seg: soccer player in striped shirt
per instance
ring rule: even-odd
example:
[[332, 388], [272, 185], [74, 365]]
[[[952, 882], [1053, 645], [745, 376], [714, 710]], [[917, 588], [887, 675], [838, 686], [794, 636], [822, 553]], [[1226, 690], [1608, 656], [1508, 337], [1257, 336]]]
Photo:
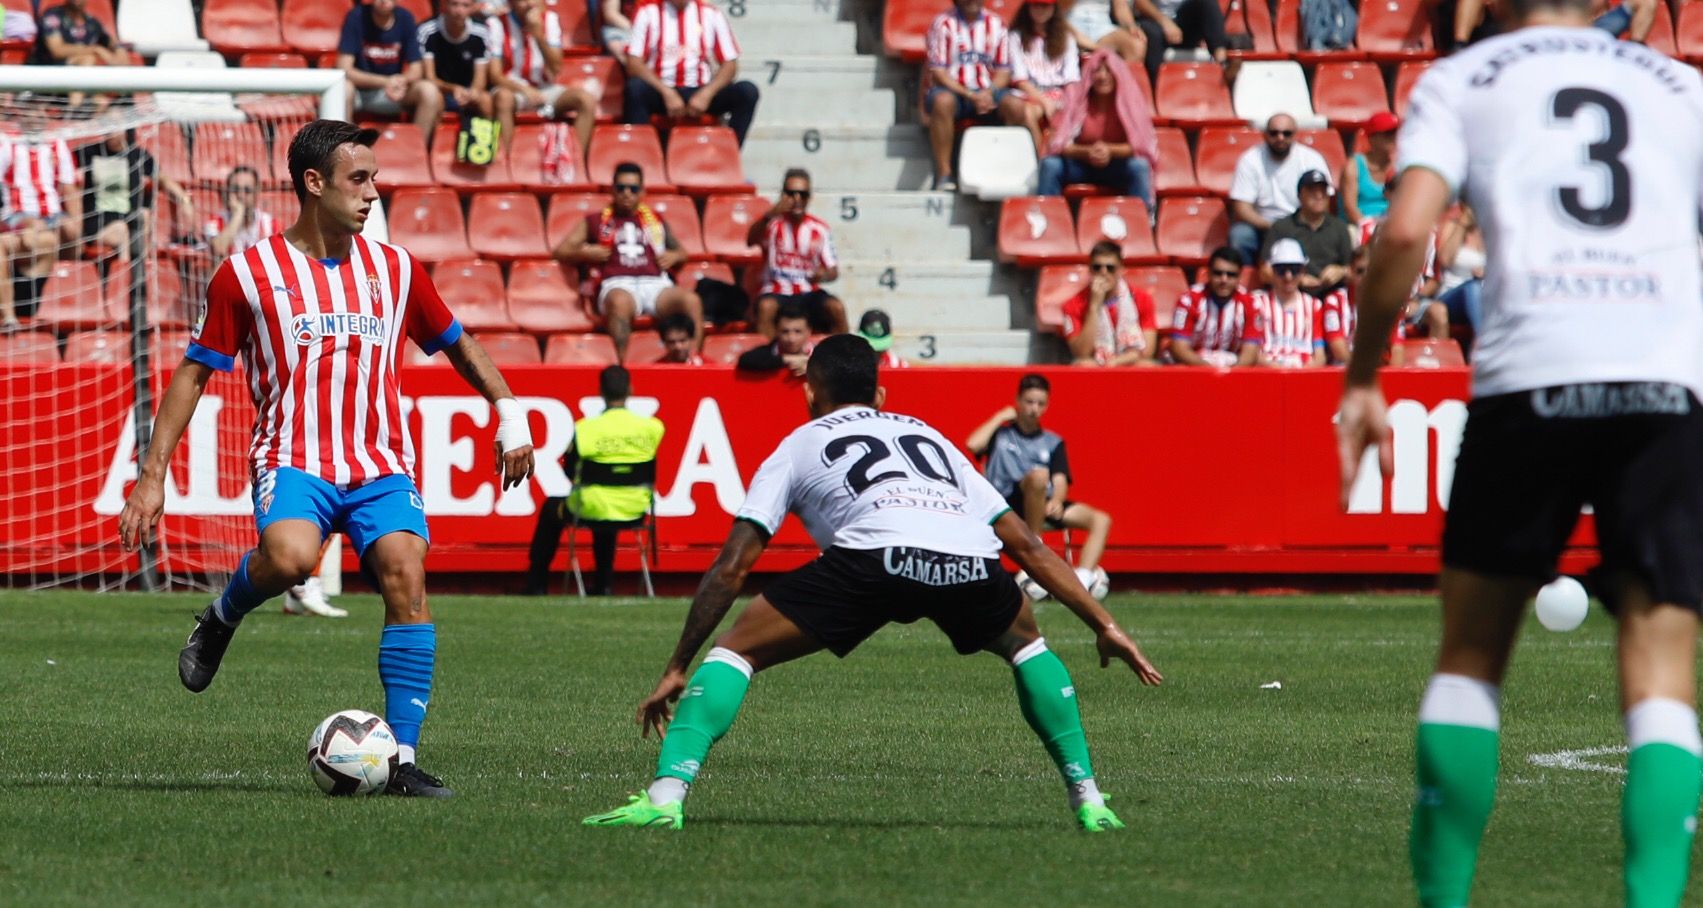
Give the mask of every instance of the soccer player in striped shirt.
[[377, 194], [376, 130], [320, 119], [300, 129], [288, 148], [289, 171], [302, 211], [291, 228], [222, 263], [212, 279], [194, 339], [161, 400], [141, 475], [119, 518], [124, 549], [134, 551], [154, 530], [161, 516], [166, 468], [213, 370], [229, 371], [243, 355], [257, 413], [251, 455], [258, 546], [242, 558], [224, 593], [200, 614], [179, 659], [180, 680], [194, 693], [209, 686], [242, 616], [306, 578], [318, 565], [321, 542], [332, 532], [346, 533], [385, 601], [385, 626], [380, 639], [379, 672], [386, 694], [385, 717], [397, 736], [401, 762], [386, 791], [403, 796], [447, 797], [454, 793], [414, 764], [435, 665], [435, 629], [425, 596], [423, 563], [429, 541], [423, 503], [411, 477], [415, 459], [397, 375], [403, 343], [410, 338], [427, 352], [443, 351], [472, 387], [496, 406], [498, 466], [505, 490], [532, 476], [533, 453], [524, 411], [487, 355], [444, 305], [423, 268], [406, 250], [359, 236]]

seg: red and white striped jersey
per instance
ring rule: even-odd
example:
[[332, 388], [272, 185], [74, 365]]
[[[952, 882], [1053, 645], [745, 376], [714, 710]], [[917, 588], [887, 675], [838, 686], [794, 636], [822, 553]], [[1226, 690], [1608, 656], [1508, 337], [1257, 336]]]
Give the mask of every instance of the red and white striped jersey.
[[634, 12], [627, 53], [643, 60], [665, 85], [677, 88], [694, 88], [708, 83], [718, 67], [739, 57], [741, 51], [725, 17], [716, 6], [694, 0], [681, 8], [667, 2], [649, 3]]
[[67, 145], [62, 139], [48, 143], [22, 143], [0, 140], [0, 174], [4, 175], [6, 213], [46, 218], [62, 214], [64, 210], [60, 185], [80, 185], [80, 179]]
[[[266, 238], [282, 232], [283, 226], [272, 214], [263, 210], [255, 209], [253, 221], [248, 228], [239, 230], [233, 237], [231, 246], [227, 254], [235, 255], [253, 247]], [[208, 219], [204, 226], [204, 236], [209, 241], [223, 232], [229, 222], [230, 214], [229, 210], [223, 210]]]
[[967, 22], [955, 8], [939, 15], [931, 25], [926, 38], [926, 65], [929, 70], [941, 69], [971, 92], [991, 88], [994, 69], [1008, 69], [1010, 65], [1008, 33], [1005, 23], [996, 14], [986, 11], [975, 21]]
[[257, 416], [249, 458], [256, 473], [288, 466], [336, 484], [356, 484], [395, 474], [412, 475], [414, 451], [400, 394], [398, 367], [405, 336], [430, 354], [458, 340], [462, 329], [438, 294], [421, 264], [402, 248], [355, 236], [348, 260], [332, 266], [305, 256], [279, 235], [225, 261], [214, 274], [187, 357], [215, 369], [230, 371], [239, 352], [244, 358]]
[[899, 355], [895, 350], [890, 348], [881, 354], [878, 363], [878, 368], [882, 369], [897, 368], [910, 368], [910, 363]]
[[1311, 358], [1324, 344], [1322, 303], [1318, 298], [1300, 292], [1286, 303], [1278, 303], [1270, 291], [1255, 291], [1254, 302], [1261, 322], [1260, 327], [1264, 336], [1264, 358], [1267, 365], [1283, 368], [1301, 368], [1307, 366]]
[[821, 219], [807, 213], [796, 223], [786, 216], [771, 218], [767, 226], [764, 240], [765, 264], [764, 279], [758, 293], [784, 295], [808, 293], [820, 288], [812, 275], [821, 270], [838, 266], [838, 262], [833, 247], [829, 225]]
[[[489, 18], [486, 23], [490, 36], [490, 53], [502, 73], [536, 88], [543, 88], [552, 84], [556, 74], [549, 71], [538, 41], [525, 31], [523, 24], [511, 12]], [[542, 19], [547, 46], [557, 49], [562, 48], [562, 31], [559, 18], [554, 12], [544, 11]]]
[[1263, 346], [1264, 338], [1253, 297], [1243, 288], [1239, 287], [1228, 301], [1218, 302], [1203, 284], [1196, 284], [1180, 296], [1172, 317], [1172, 339], [1188, 341], [1196, 353], [1211, 362], [1228, 365], [1234, 362], [1244, 344], [1251, 343]]

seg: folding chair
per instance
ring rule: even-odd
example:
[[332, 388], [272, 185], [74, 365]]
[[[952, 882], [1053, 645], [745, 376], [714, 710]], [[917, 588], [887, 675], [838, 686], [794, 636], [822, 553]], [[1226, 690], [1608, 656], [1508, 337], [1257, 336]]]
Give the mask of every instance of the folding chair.
[[644, 515], [636, 519], [623, 521], [584, 521], [565, 500], [564, 505], [569, 514], [569, 565], [579, 597], [583, 599], [586, 595], [581, 567], [577, 555], [577, 541], [579, 528], [597, 529], [634, 530], [640, 538], [638, 548], [642, 577], [647, 597], [656, 598], [649, 565], [657, 560], [657, 547], [654, 488], [656, 467], [654, 460], [639, 463], [621, 464], [596, 463], [581, 459], [577, 465], [573, 481], [576, 486], [583, 484], [612, 487], [644, 486], [650, 495]]

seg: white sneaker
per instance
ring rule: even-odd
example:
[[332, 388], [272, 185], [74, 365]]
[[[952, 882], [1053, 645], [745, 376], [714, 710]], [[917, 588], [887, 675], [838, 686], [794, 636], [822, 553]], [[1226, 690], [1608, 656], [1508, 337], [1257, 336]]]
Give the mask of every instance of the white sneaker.
[[330, 618], [341, 618], [347, 616], [347, 611], [331, 605], [324, 595], [322, 584], [318, 577], [312, 577], [287, 591], [284, 597], [283, 608], [286, 614], [303, 615], [310, 614]]

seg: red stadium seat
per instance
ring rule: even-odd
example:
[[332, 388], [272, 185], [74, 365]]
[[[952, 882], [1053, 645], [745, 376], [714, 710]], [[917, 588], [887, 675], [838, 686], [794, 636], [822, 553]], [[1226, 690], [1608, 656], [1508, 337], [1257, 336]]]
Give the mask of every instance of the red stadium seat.
[[1379, 62], [1396, 62], [1419, 59], [1430, 59], [1436, 56], [1430, 22], [1430, 13], [1434, 4], [1429, 0], [1366, 0], [1360, 7], [1357, 43], [1359, 50]]
[[1327, 118], [1335, 128], [1358, 127], [1375, 114], [1389, 111], [1386, 86], [1378, 64], [1363, 62], [1327, 62], [1319, 64], [1315, 72], [1313, 87], [1313, 106], [1316, 113]]
[[671, 130], [667, 151], [668, 180], [682, 191], [694, 195], [751, 191], [751, 185], [745, 178], [740, 161], [740, 149], [733, 131], [725, 126], [681, 126]]
[[1083, 256], [1089, 255], [1094, 244], [1105, 238], [1120, 243], [1122, 259], [1127, 262], [1158, 263], [1164, 261], [1155, 248], [1149, 214], [1144, 201], [1138, 198], [1101, 196], [1083, 199], [1076, 218], [1076, 241]]
[[1678, 52], [1686, 61], [1695, 64], [1703, 62], [1703, 4], [1692, 2], [1680, 2], [1676, 30], [1676, 44]]
[[1162, 334], [1169, 330], [1176, 305], [1181, 296], [1189, 289], [1189, 284], [1182, 271], [1174, 267], [1147, 267], [1126, 269], [1125, 280], [1131, 287], [1146, 290], [1155, 302], [1155, 322]]
[[1198, 264], [1205, 261], [1211, 250], [1224, 244], [1228, 236], [1229, 218], [1224, 201], [1215, 197], [1179, 197], [1165, 200], [1160, 207], [1156, 240], [1159, 253], [1185, 264]]
[[1295, 142], [1312, 148], [1324, 158], [1328, 166], [1328, 172], [1334, 184], [1346, 161], [1346, 154], [1341, 135], [1335, 129], [1322, 129], [1320, 130], [1299, 130], [1295, 137]]
[[270, 0], [206, 0], [202, 10], [201, 34], [216, 50], [228, 56], [251, 52], [284, 52], [290, 49], [282, 40], [278, 5]]
[[408, 10], [413, 16], [417, 23], [423, 23], [434, 17], [433, 0], [397, 0], [397, 5], [401, 8]]
[[557, 83], [580, 88], [598, 99], [596, 119], [600, 122], [612, 122], [621, 119], [624, 102], [625, 73], [613, 58], [605, 56], [572, 57], [565, 60], [557, 78]]
[[656, 131], [649, 126], [619, 125], [599, 125], [595, 129], [591, 143], [587, 163], [592, 182], [597, 186], [606, 187], [611, 185], [614, 168], [620, 163], [630, 161], [641, 166], [647, 188], [650, 192], [672, 192], [673, 188], [668, 181], [661, 144]]
[[67, 336], [64, 357], [66, 363], [111, 364], [128, 364], [131, 359], [131, 340], [129, 332], [92, 330], [74, 333]]
[[547, 334], [559, 332], [584, 332], [594, 330], [596, 325], [584, 308], [578, 293], [579, 275], [573, 266], [560, 264], [552, 260], [516, 261], [511, 267], [508, 285], [508, 309], [510, 316], [523, 330], [536, 334]]
[[1038, 265], [1080, 261], [1083, 255], [1077, 244], [1075, 227], [1068, 204], [1061, 196], [1033, 196], [1006, 199], [1002, 202], [997, 232], [999, 260], [1013, 262], [1022, 267], [1034, 267]]
[[465, 328], [474, 331], [509, 331], [517, 327], [508, 314], [501, 270], [496, 263], [480, 259], [458, 259], [440, 263], [432, 271], [432, 280], [440, 295]]
[[561, 242], [574, 224], [582, 222], [587, 215], [599, 213], [611, 204], [609, 197], [601, 194], [567, 192], [554, 194], [549, 200], [546, 227], [546, 242], [553, 251]]
[[1180, 129], [1173, 127], [1158, 127], [1156, 131], [1158, 143], [1159, 164], [1154, 175], [1155, 192], [1159, 195], [1196, 194], [1200, 192], [1186, 134]]
[[456, 122], [439, 122], [431, 147], [431, 160], [433, 175], [439, 185], [461, 189], [511, 190], [518, 187], [510, 173], [507, 153], [500, 151], [492, 162], [484, 167], [456, 163], [456, 145], [459, 128]]
[[544, 7], [558, 15], [561, 28], [563, 53], [575, 55], [595, 55], [603, 52], [601, 41], [593, 34], [591, 17], [589, 11], [590, 4], [573, 0], [546, 0]]
[[1248, 33], [1254, 43], [1254, 52], [1243, 56], [1253, 59], [1281, 59], [1285, 58], [1277, 43], [1272, 13], [1269, 3], [1264, 0], [1246, 0], [1243, 4]]
[[544, 363], [556, 364], [616, 365], [618, 361], [613, 340], [606, 334], [575, 333], [553, 334], [547, 344]]
[[772, 206], [769, 201], [753, 194], [747, 195], [722, 195], [710, 197], [706, 205], [703, 221], [705, 245], [708, 254], [724, 262], [741, 265], [755, 264], [761, 260], [761, 249], [745, 244], [747, 230]]
[[543, 361], [537, 339], [528, 334], [512, 332], [494, 332], [474, 335], [476, 339], [495, 364], [502, 365], [535, 365]]
[[337, 50], [342, 24], [351, 6], [343, 0], [283, 0], [280, 22], [282, 41], [296, 51], [309, 54], [318, 54]]
[[690, 258], [703, 259], [710, 258], [705, 249], [699, 217], [694, 203], [691, 198], [681, 194], [647, 193], [645, 202], [665, 224], [669, 231], [680, 243], [683, 250]]
[[1394, 111], [1398, 117], [1405, 117], [1408, 98], [1419, 78], [1430, 65], [1429, 61], [1410, 61], [1401, 63], [1397, 68], [1393, 90]]
[[520, 193], [478, 193], [473, 196], [468, 213], [468, 227], [470, 246], [481, 257], [502, 261], [549, 256], [549, 250], [545, 244], [543, 219], [536, 196]]
[[98, 328], [118, 322], [128, 323], [128, 305], [123, 308], [122, 313], [109, 309], [95, 264], [87, 261], [57, 261], [46, 278], [35, 324], [57, 330]]
[[258, 170], [262, 184], [272, 180], [271, 157], [265, 138], [258, 125], [253, 123], [202, 123], [195, 126], [191, 166], [196, 179], [206, 186], [222, 187], [230, 171], [238, 165], [248, 165]]
[[380, 130], [379, 138], [373, 149], [380, 165], [376, 180], [383, 191], [405, 188], [420, 188], [436, 186], [423, 135], [418, 126], [412, 123], [371, 124]]
[[[167, 259], [148, 263], [146, 273], [146, 308], [149, 326], [174, 329], [187, 328], [195, 322], [198, 302], [186, 298], [176, 263]], [[109, 270], [103, 289], [106, 309], [113, 313], [127, 313], [130, 309], [130, 273], [128, 264], [116, 263]]]
[[300, 203], [292, 190], [263, 190], [259, 196], [259, 205], [261, 209], [274, 215], [281, 231], [294, 223], [300, 213]]
[[[1644, 42], [1649, 47], [1669, 57], [1679, 57], [1673, 16], [1667, 3], [1662, 0], [1658, 0], [1650, 30]], [[1681, 0], [1686, 5], [1690, 5], [1690, 0]]]
[[1195, 167], [1197, 181], [1207, 193], [1225, 195], [1229, 193], [1237, 163], [1248, 150], [1259, 147], [1263, 140], [1259, 131], [1243, 126], [1233, 127], [1209, 127], [1201, 130]]
[[572, 174], [563, 182], [557, 182], [554, 176], [547, 179], [542, 172], [543, 145], [545, 126], [540, 124], [517, 125], [509, 153], [510, 172], [515, 182], [528, 191], [546, 191], [572, 189], [587, 190], [595, 188], [587, 173], [582, 150], [576, 139], [566, 145], [572, 162]]
[[408, 249], [410, 253], [424, 262], [439, 262], [451, 259], [472, 257], [473, 253], [468, 244], [459, 198], [453, 190], [442, 188], [398, 190], [393, 196], [386, 211], [391, 241]]
[[1466, 363], [1460, 345], [1453, 339], [1432, 340], [1428, 339], [1412, 339], [1404, 342], [1404, 366], [1411, 368], [1445, 368], [1464, 367]]
[[1152, 82], [1148, 75], [1144, 62], [1138, 59], [1129, 63], [1128, 70], [1138, 86], [1142, 91], [1150, 112], [1156, 110]]
[[1054, 265], [1040, 268], [1036, 291], [1036, 330], [1056, 333], [1060, 331], [1063, 323], [1062, 310], [1064, 303], [1077, 295], [1088, 286], [1088, 268], [1084, 265]]
[[909, 62], [922, 61], [926, 55], [926, 34], [934, 18], [947, 9], [947, 5], [933, 0], [887, 0], [883, 17], [883, 45], [886, 56], [898, 57]]
[[0, 334], [0, 363], [59, 363], [60, 359], [56, 338], [54, 334], [44, 331], [21, 331], [9, 334]]
[[694, 261], [681, 266], [673, 276], [676, 285], [687, 290], [695, 289], [699, 280], [707, 278], [737, 285], [734, 273], [730, 266], [722, 262], [706, 261]]
[[283, 53], [268, 53], [250, 52], [242, 55], [238, 64], [239, 68], [282, 68], [287, 69], [306, 68], [308, 64], [306, 58], [299, 54], [287, 52]]
[[723, 334], [706, 336], [701, 354], [706, 364], [719, 365], [733, 365], [745, 351], [768, 344], [769, 340], [758, 334]]
[[666, 349], [659, 333], [655, 331], [635, 331], [629, 336], [626, 361], [630, 364], [648, 364], [657, 362], [665, 355]]
[[1228, 88], [1224, 80], [1224, 68], [1215, 63], [1169, 62], [1161, 65], [1156, 88], [1156, 117], [1185, 128], [1209, 125], [1230, 125], [1242, 122], [1235, 114]]

